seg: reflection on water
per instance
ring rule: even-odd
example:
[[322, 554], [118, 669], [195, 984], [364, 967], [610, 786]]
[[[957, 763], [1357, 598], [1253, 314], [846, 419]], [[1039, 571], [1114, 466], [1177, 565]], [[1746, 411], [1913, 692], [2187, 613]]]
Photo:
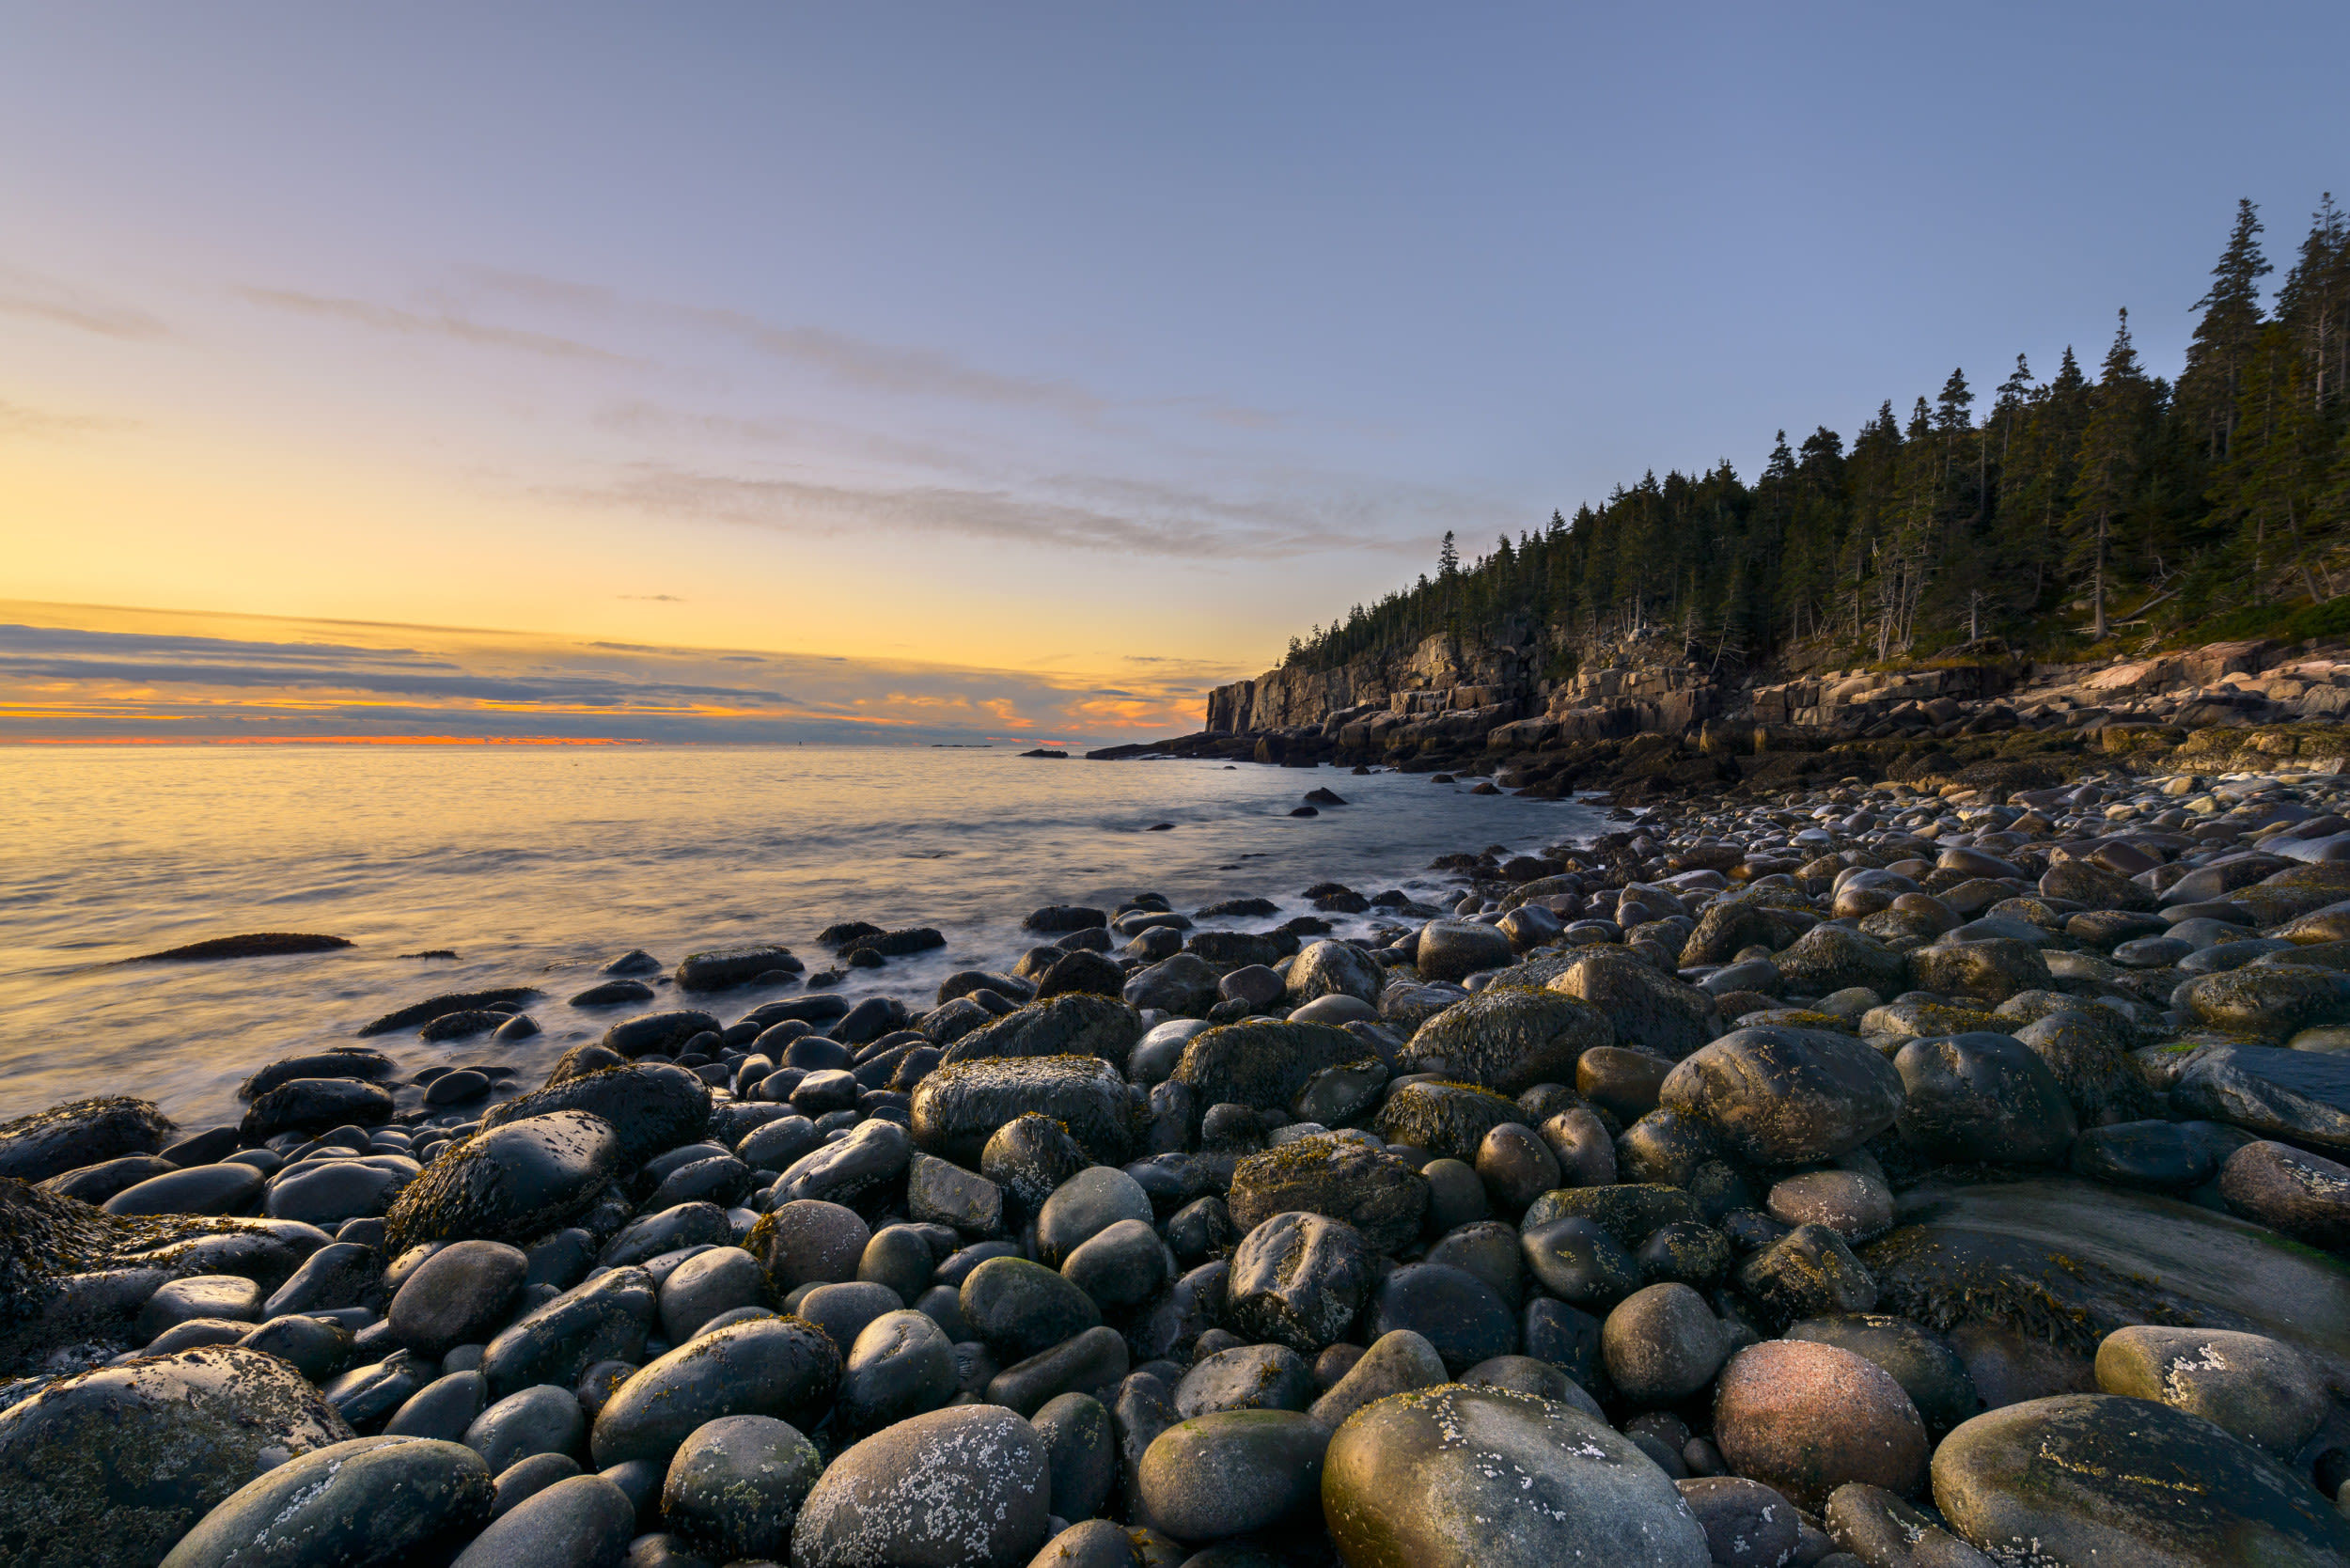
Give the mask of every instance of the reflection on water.
[[[534, 1082], [562, 1049], [610, 1021], [563, 1005], [609, 956], [641, 945], [671, 965], [688, 949], [755, 940], [782, 942], [822, 968], [814, 933], [838, 919], [940, 928], [947, 949], [852, 975], [844, 996], [893, 993], [920, 1007], [953, 969], [1010, 964], [1028, 945], [1018, 920], [1045, 902], [1109, 903], [1140, 890], [1160, 891], [1184, 911], [1227, 896], [1260, 895], [1304, 913], [1303, 887], [1327, 877], [1364, 890], [1439, 888], [1427, 865], [1439, 853], [1559, 841], [1597, 832], [1597, 814], [1580, 806], [1470, 794], [1425, 777], [1183, 762], [1061, 763], [993, 751], [835, 747], [567, 749], [310, 748], [0, 750], [0, 1120], [90, 1092], [144, 1094], [192, 1128], [235, 1118], [234, 1086], [263, 1060], [343, 1041], [371, 1017], [440, 991], [537, 983], [549, 996], [529, 1010], [548, 1032], [516, 1047], [380, 1039], [405, 1070], [495, 1058]], [[208, 964], [109, 966], [125, 955], [258, 930], [331, 933], [358, 944], [343, 952]], [[1318, 784], [1352, 802], [1308, 820], [1285, 814]], [[729, 1018], [772, 992], [724, 996], [715, 1011]], [[455, 962], [400, 956], [450, 948]]]

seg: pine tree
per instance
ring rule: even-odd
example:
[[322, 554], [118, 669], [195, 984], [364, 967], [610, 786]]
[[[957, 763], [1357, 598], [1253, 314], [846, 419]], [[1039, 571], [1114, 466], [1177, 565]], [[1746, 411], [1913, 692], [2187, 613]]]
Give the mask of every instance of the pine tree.
[[1456, 576], [1459, 571], [1459, 560], [1454, 531], [1447, 530], [1442, 538], [1438, 559], [1440, 579], [1449, 580]]
[[2240, 198], [2231, 238], [2213, 272], [2213, 287], [2191, 307], [2203, 312], [2187, 351], [2186, 366], [2180, 378], [2178, 400], [2184, 413], [2202, 433], [2209, 463], [2224, 462], [2231, 449], [2242, 376], [2262, 327], [2259, 280], [2274, 270], [2262, 252], [2258, 239], [2263, 230], [2253, 202]]
[[2115, 537], [2122, 525], [2139, 462], [2139, 445], [2148, 388], [2136, 357], [2124, 306], [2092, 400], [2090, 419], [2081, 436], [2074, 503], [2065, 522], [2068, 570], [2090, 578], [2093, 618], [2092, 640], [2103, 642], [2108, 633], [2107, 590]]

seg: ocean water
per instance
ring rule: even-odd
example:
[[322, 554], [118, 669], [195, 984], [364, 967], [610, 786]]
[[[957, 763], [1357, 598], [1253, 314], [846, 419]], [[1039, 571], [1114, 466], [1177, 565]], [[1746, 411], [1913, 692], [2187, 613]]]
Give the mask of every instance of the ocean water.
[[[373, 1039], [409, 1075], [427, 1067], [494, 1062], [534, 1087], [561, 1051], [627, 1013], [566, 1006], [613, 955], [642, 946], [670, 967], [689, 949], [756, 941], [782, 942], [818, 970], [828, 965], [815, 934], [837, 920], [937, 927], [946, 948], [851, 975], [842, 996], [896, 995], [918, 1009], [955, 969], [1007, 966], [1037, 941], [1018, 927], [1025, 914], [1048, 902], [1098, 905], [1153, 890], [1185, 912], [1225, 897], [1265, 896], [1283, 907], [1273, 919], [1207, 923], [1247, 930], [1311, 910], [1302, 889], [1320, 880], [1436, 898], [1449, 883], [1427, 866], [1439, 854], [1581, 839], [1602, 829], [1591, 808], [1433, 784], [1429, 776], [1182, 762], [1047, 761], [993, 750], [812, 746], [745, 749], [326, 746], [262, 748], [14, 748], [0, 753], [0, 1121], [88, 1093], [150, 1097], [190, 1130], [237, 1119], [236, 1084], [267, 1060], [350, 1041], [369, 1019], [440, 992], [532, 984], [546, 994], [527, 1010], [546, 1032], [508, 1048], [478, 1040], [428, 1045], [410, 1031]], [[263, 930], [334, 933], [356, 944], [339, 952], [190, 964], [120, 964], [123, 958], [208, 938]], [[790, 990], [743, 991], [702, 1003], [728, 1019]], [[1318, 785], [1351, 802], [1308, 820], [1285, 814]], [[443, 948], [456, 960], [404, 956]]]

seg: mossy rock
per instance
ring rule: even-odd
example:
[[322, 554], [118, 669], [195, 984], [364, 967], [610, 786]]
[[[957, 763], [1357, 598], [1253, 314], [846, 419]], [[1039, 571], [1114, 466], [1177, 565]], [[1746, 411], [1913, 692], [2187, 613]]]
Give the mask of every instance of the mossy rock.
[[1285, 1109], [1316, 1073], [1359, 1060], [1364, 1055], [1363, 1042], [1345, 1030], [1331, 1026], [1253, 1019], [1207, 1029], [1189, 1041], [1170, 1077], [1195, 1092], [1198, 1114], [1216, 1103], [1231, 1103], [1261, 1108]]
[[1589, 1004], [1554, 992], [1491, 987], [1427, 1019], [1396, 1058], [1397, 1074], [1431, 1073], [1513, 1096], [1541, 1082], [1572, 1083], [1581, 1056], [1588, 1049], [1614, 1044], [1614, 1033], [1606, 1017]]
[[[925, 1075], [913, 1092], [911, 1119], [915, 1141], [921, 1149], [969, 1169], [979, 1168], [988, 1139], [1000, 1128], [1026, 1113], [1037, 1112], [1061, 1123], [1089, 1157], [1106, 1164], [1123, 1164], [1134, 1142], [1136, 1103], [1118, 1069], [1095, 1056], [1066, 1055], [1038, 1058], [988, 1058], [945, 1065]], [[1341, 1031], [1335, 1031], [1354, 1048], [1349, 1055], [1359, 1055], [1359, 1044]]]
[[1523, 1121], [1515, 1103], [1476, 1085], [1422, 1080], [1402, 1084], [1390, 1091], [1378, 1115], [1375, 1127], [1384, 1141], [1422, 1149], [1437, 1156], [1471, 1160], [1485, 1135], [1497, 1125]]
[[1021, 1008], [960, 1038], [942, 1052], [941, 1065], [987, 1058], [1032, 1058], [1069, 1055], [1094, 1055], [1123, 1070], [1130, 1053], [1144, 1032], [1139, 1012], [1119, 998], [1086, 993], [1065, 993]]
[[622, 1163], [633, 1167], [658, 1153], [698, 1139], [709, 1125], [713, 1103], [709, 1087], [692, 1073], [670, 1064], [634, 1064], [595, 1072], [517, 1097], [489, 1109], [480, 1119], [483, 1131], [533, 1117], [563, 1111], [584, 1111], [606, 1122], [618, 1137]]

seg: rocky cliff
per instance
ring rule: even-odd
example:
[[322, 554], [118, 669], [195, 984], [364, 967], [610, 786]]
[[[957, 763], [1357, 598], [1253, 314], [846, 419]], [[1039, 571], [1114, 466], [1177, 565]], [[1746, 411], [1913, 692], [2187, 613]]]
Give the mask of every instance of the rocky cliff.
[[2068, 755], [2151, 761], [2194, 742], [2201, 759], [2254, 754], [2254, 760], [2331, 773], [2350, 760], [2350, 652], [2334, 640], [2291, 645], [2264, 640], [2220, 643], [2156, 656], [2048, 665], [2014, 658], [1998, 642], [1971, 644], [1926, 662], [1733, 681], [1657, 638], [1603, 649], [1568, 673], [1536, 635], [1517, 629], [1480, 646], [1440, 635], [1403, 651], [1317, 671], [1288, 666], [1213, 692], [1204, 731], [1153, 746], [1123, 746], [1092, 756], [1193, 755], [1302, 766], [1326, 762], [1497, 776], [1500, 785], [1548, 796], [1607, 788], [1622, 798], [1741, 783], [1769, 790], [1821, 772], [1877, 778], [1906, 767], [2025, 757], [2060, 764]]

